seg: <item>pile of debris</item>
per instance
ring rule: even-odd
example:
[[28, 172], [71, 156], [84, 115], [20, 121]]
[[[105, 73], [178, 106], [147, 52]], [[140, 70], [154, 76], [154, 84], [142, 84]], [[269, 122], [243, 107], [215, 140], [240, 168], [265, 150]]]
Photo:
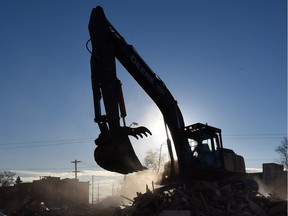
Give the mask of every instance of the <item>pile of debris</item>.
[[[259, 193], [253, 193], [247, 190], [237, 190], [229, 184], [221, 187], [215, 183], [202, 182], [198, 182], [188, 188], [182, 185], [182, 186], [167, 188], [153, 189], [151, 192], [146, 185], [146, 193], [137, 193], [137, 195], [132, 202], [132, 206], [127, 206], [122, 210], [121, 215], [130, 216], [135, 215], [139, 216], [156, 215], [173, 215], [166, 212], [185, 211], [185, 215], [210, 216], [226, 216], [239, 216], [248, 216], [252, 215], [271, 216], [287, 216], [287, 201], [271, 198], [273, 197], [266, 197]], [[168, 214], [163, 214], [164, 211]]]
[[266, 216], [287, 216], [287, 200], [282, 200], [271, 197], [266, 197], [260, 193], [249, 190], [242, 187], [236, 187], [232, 184], [219, 185], [219, 182], [203, 182], [195, 182], [188, 187], [184, 184], [180, 185], [170, 185], [155, 189], [152, 183], [152, 191], [146, 185], [146, 192], [142, 193], [138, 192], [136, 197], [133, 200], [123, 196], [122, 197], [129, 201], [129, 205], [123, 205], [121, 209], [118, 203], [112, 206], [94, 205], [75, 205], [65, 209], [48, 209], [43, 202], [32, 200], [27, 203], [21, 208], [11, 215], [20, 216], [34, 215], [41, 216], [64, 216], [62, 215], [77, 216], [81, 215], [90, 216], [104, 216], [108, 215], [115, 216], [165, 216], [177, 215], [194, 216]]

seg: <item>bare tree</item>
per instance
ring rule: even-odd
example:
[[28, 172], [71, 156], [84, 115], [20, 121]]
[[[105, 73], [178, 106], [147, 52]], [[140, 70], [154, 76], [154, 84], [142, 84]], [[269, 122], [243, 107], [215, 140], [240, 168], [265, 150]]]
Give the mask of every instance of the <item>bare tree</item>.
[[14, 184], [14, 179], [16, 175], [16, 173], [9, 171], [3, 171], [5, 172], [0, 172], [0, 187], [9, 186], [13, 184]]
[[144, 165], [149, 169], [154, 170], [152, 171], [157, 171], [158, 167], [158, 160], [159, 156], [157, 155], [159, 155], [156, 151], [150, 150], [146, 152], [146, 155], [144, 159]]
[[159, 172], [160, 167], [163, 166], [167, 157], [167, 155], [162, 153], [158, 150], [150, 150], [146, 152], [146, 155], [144, 159], [144, 164], [147, 168], [152, 170], [156, 172]]
[[280, 145], [275, 148], [275, 151], [279, 154], [280, 158], [280, 162], [284, 167], [286, 171], [288, 168], [288, 161], [287, 148], [288, 138], [286, 137], [284, 137], [282, 141], [281, 145]]

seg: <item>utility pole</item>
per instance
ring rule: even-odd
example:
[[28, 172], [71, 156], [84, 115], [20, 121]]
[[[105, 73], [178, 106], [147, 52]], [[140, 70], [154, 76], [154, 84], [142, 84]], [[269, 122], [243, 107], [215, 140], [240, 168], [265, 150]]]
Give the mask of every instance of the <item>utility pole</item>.
[[100, 194], [99, 185], [101, 184], [97, 183], [98, 189], [98, 195], [97, 193], [98, 201], [98, 205], [100, 201]]
[[75, 164], [75, 171], [71, 171], [75, 173], [75, 179], [77, 179], [77, 173], [81, 171], [78, 171], [77, 168], [77, 163], [79, 163], [83, 161], [79, 161], [75, 159], [76, 160], [70, 162]]
[[94, 204], [94, 177], [92, 174], [92, 204]]

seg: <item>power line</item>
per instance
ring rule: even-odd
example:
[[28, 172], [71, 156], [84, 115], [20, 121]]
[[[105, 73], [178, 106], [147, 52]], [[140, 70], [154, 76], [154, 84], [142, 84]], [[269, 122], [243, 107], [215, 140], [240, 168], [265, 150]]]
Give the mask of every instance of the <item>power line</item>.
[[0, 143], [0, 145], [14, 145], [31, 144], [36, 144], [43, 143], [41, 144], [58, 143], [75, 142], [82, 142], [94, 140], [91, 138], [80, 138], [78, 139], [68, 139], [52, 140], [47, 140], [31, 141], [26, 141], [14, 142]]
[[[7, 167], [1, 168], [0, 166], [0, 170], [9, 170], [26, 171], [46, 171], [63, 170], [68, 170], [72, 167], [54, 167], [48, 168], [50, 167], [40, 168], [20, 168], [22, 169], [16, 168]], [[90, 166], [80, 166], [81, 169], [84, 169], [95, 168], [96, 163], [93, 167], [92, 165]]]
[[245, 161], [267, 161], [272, 159], [274, 158], [245, 158]]
[[260, 134], [232, 134], [230, 135], [226, 134], [228, 135], [223, 134], [223, 138], [228, 139], [282, 139], [283, 137], [287, 137], [287, 134], [283, 133], [271, 134], [262, 134], [258, 133]]
[[249, 140], [258, 140], [256, 139], [261, 140], [274, 140], [272, 139], [277, 140], [284, 138], [282, 137], [227, 137], [223, 136], [224, 139], [228, 139], [241, 140], [245, 139], [247, 140], [251, 139]]
[[[94, 141], [91, 139], [89, 140], [79, 140], [81, 141], [73, 140], [69, 140], [60, 142], [52, 143], [47, 143], [43, 142], [39, 144], [35, 142], [36, 143], [29, 142], [32, 144], [28, 145], [15, 146], [15, 145], [22, 144], [23, 144], [25, 143], [18, 143], [18, 144], [15, 143], [10, 145], [13, 145], [14, 145], [14, 146], [2, 147], [0, 147], [0, 150], [15, 149], [31, 148], [38, 147], [49, 147], [63, 145], [71, 145], [76, 144], [89, 143]], [[9, 145], [8, 143], [3, 144], [3, 142], [1, 145]], [[27, 142], [27, 143], [24, 144], [29, 143]]]
[[254, 133], [256, 134], [250, 133], [246, 133], [248, 134], [223, 134], [226, 136], [284, 136], [288, 134], [285, 133], [268, 133], [270, 134], [266, 133]]
[[[30, 141], [0, 143], [0, 150], [19, 149], [31, 148], [38, 147], [50, 147], [62, 145], [69, 145], [87, 143], [92, 142], [95, 140], [92, 138], [81, 138], [77, 139], [71, 139], [51, 140]], [[249, 140], [265, 139], [269, 140], [273, 139], [276, 140], [284, 138], [282, 137], [287, 137], [287, 134], [283, 133], [276, 133], [266, 134], [259, 133], [255, 134], [223, 134], [223, 139], [231, 139], [238, 140], [247, 139], [245, 140], [251, 139]]]
[[[60, 143], [75, 142], [83, 142], [92, 141], [95, 139], [93, 138], [80, 138], [76, 139], [66, 139], [52, 140], [48, 140], [30, 141], [25, 141], [0, 143], [0, 147], [2, 145], [13, 145], [32, 144], [42, 144], [57, 143], [62, 144]], [[270, 137], [286, 137], [287, 135], [287, 133], [269, 133], [271, 134], [263, 133], [258, 133], [254, 134], [248, 133], [246, 134], [222, 134], [223, 137], [230, 137], [234, 138], [235, 137], [241, 139], [242, 137], [246, 138], [246, 137], [250, 138], [251, 137], [257, 137], [261, 138]]]

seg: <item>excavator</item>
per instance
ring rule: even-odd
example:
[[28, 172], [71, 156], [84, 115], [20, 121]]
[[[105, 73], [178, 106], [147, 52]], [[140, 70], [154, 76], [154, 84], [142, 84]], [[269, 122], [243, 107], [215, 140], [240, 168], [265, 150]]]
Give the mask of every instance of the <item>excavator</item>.
[[[116, 72], [116, 59], [122, 64], [127, 71], [143, 89], [154, 102], [162, 113], [166, 128], [166, 133], [169, 128], [169, 130], [172, 141], [167, 136], [167, 144], [170, 157], [169, 165], [166, 166], [163, 176], [171, 182], [183, 179], [190, 179], [203, 180], [207, 179], [224, 180], [228, 178], [233, 178], [245, 175], [245, 165], [243, 157], [236, 154], [233, 150], [224, 148], [222, 142], [221, 129], [206, 124], [198, 123], [186, 126], [180, 109], [175, 99], [165, 84], [160, 78], [144, 61], [133, 46], [127, 43], [117, 30], [113, 26], [106, 17], [102, 7], [98, 6], [92, 9], [89, 24], [89, 29], [90, 39], [85, 46], [91, 54], [90, 64], [95, 116], [94, 122], [98, 124], [100, 131], [99, 137], [95, 140], [96, 148], [94, 154], [95, 160], [99, 166], [109, 171], [125, 174], [141, 171], [147, 169], [141, 163], [136, 155], [130, 140], [128, 136], [133, 136], [138, 139], [153, 134], [145, 127], [130, 127], [126, 125], [125, 118], [127, 116], [121, 84]], [[177, 161], [173, 155], [172, 144], [174, 145]], [[91, 41], [92, 50], [88, 45]]]

